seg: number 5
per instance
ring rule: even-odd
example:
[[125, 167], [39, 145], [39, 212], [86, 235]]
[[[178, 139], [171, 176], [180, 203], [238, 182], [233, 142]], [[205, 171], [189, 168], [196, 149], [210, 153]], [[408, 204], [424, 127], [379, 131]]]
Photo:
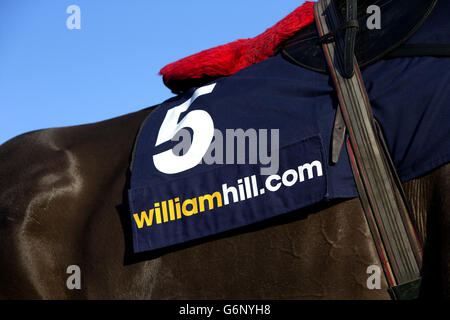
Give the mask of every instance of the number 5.
[[156, 168], [161, 172], [168, 174], [173, 174], [182, 172], [190, 169], [199, 164], [206, 153], [213, 138], [214, 134], [214, 124], [212, 119], [208, 112], [201, 110], [196, 110], [189, 112], [179, 123], [178, 121], [181, 114], [186, 111], [198, 97], [212, 93], [216, 85], [215, 83], [207, 86], [201, 87], [196, 90], [191, 98], [182, 104], [171, 109], [167, 113], [159, 131], [155, 147], [172, 139], [180, 129], [189, 127], [194, 131], [192, 143], [188, 151], [182, 156], [178, 156], [173, 153], [171, 149], [153, 156], [153, 160]]

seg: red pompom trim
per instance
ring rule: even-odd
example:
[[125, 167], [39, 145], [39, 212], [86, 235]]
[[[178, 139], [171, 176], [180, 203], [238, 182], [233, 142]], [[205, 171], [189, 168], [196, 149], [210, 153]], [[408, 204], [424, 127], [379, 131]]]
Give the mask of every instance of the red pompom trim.
[[268, 29], [260, 35], [249, 39], [242, 39], [220, 46], [203, 51], [170, 64], [161, 69], [160, 74], [163, 76], [164, 82], [170, 88], [171, 81], [179, 81], [191, 79], [212, 78], [231, 75], [242, 69], [254, 64], [262, 61], [274, 55], [278, 47], [285, 41], [301, 29], [314, 21], [313, 6], [314, 2], [308, 1], [305, 3], [274, 26]]

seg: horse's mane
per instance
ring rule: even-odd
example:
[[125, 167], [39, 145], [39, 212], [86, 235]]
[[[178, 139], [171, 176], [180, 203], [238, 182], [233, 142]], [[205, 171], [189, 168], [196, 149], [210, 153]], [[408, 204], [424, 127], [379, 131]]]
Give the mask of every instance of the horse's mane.
[[265, 32], [253, 38], [247, 39], [242, 39], [223, 45], [200, 52], [170, 64], [161, 69], [160, 73], [163, 77], [164, 83], [175, 92], [182, 91], [190, 86], [182, 83], [189, 80], [192, 83], [199, 83], [203, 79], [213, 79], [218, 77], [231, 75], [242, 69], [254, 64], [262, 61], [274, 55], [281, 44], [305, 26], [313, 22], [314, 18], [313, 9], [313, 2], [307, 0], [305, 3]]

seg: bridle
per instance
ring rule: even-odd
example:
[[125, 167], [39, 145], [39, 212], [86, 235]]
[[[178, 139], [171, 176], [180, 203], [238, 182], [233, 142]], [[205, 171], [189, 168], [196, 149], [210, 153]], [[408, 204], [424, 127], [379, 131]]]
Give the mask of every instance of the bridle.
[[314, 7], [316, 26], [320, 36], [323, 50], [336, 91], [339, 104], [337, 109], [332, 142], [332, 161], [337, 163], [342, 145], [345, 142], [362, 206], [378, 252], [389, 287], [389, 291], [393, 299], [410, 299], [418, 297], [421, 279], [420, 273], [423, 255], [422, 248], [411, 219], [410, 209], [401, 184], [391, 159], [380, 127], [374, 118], [355, 54], [355, 41], [358, 30], [357, 9], [357, 0], [346, 0], [346, 4], [344, 21], [341, 23], [335, 1], [331, 0], [319, 0]]

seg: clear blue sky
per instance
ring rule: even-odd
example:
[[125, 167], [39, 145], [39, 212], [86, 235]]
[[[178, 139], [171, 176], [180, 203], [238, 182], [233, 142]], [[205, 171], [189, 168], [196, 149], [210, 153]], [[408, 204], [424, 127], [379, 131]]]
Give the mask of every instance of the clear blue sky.
[[[95, 122], [135, 111], [158, 103], [172, 96], [169, 89], [164, 86], [158, 72], [164, 65], [202, 50], [242, 38], [252, 37], [264, 31], [304, 2], [300, 0], [269, 1], [243, 0], [218, 1], [214, 0], [133, 0], [129, 1], [83, 0], [0, 0], [0, 144], [17, 135], [31, 130]], [[66, 20], [71, 15], [65, 12], [69, 5], [77, 5], [81, 10], [81, 30], [69, 30], [66, 26]]]

